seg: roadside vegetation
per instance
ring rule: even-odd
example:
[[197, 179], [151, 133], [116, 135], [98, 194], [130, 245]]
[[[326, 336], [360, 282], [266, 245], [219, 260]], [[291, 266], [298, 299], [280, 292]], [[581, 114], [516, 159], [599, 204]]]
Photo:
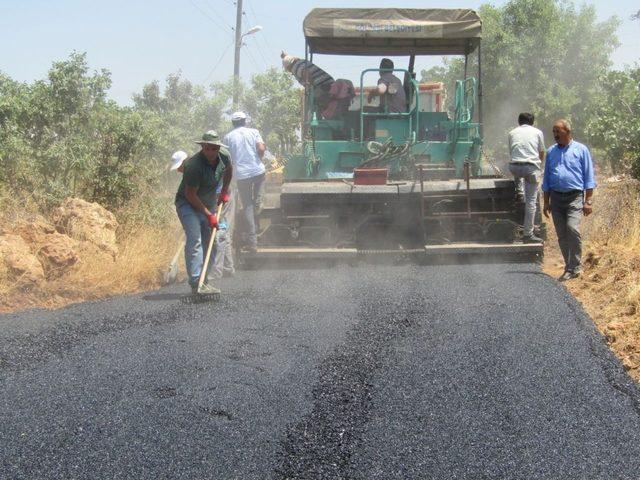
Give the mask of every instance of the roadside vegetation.
[[[180, 229], [173, 212], [172, 199], [179, 177], [166, 169], [171, 152], [180, 149], [195, 154], [194, 140], [208, 128], [226, 132], [230, 127], [232, 81], [195, 85], [176, 72], [162, 82], [152, 80], [133, 96], [131, 106], [121, 106], [107, 98], [112, 79], [108, 70], [90, 71], [85, 53], [74, 52], [66, 59], [54, 62], [46, 78], [29, 83], [18, 82], [0, 73], [0, 253], [0, 312], [37, 306], [58, 307], [67, 303], [148, 289], [160, 285], [162, 274], [179, 242]], [[597, 21], [595, 7], [562, 0], [511, 0], [501, 7], [485, 4], [479, 9], [484, 25], [483, 41], [485, 149], [492, 158], [506, 157], [504, 142], [520, 111], [533, 111], [549, 142], [551, 121], [562, 116], [572, 121], [576, 138], [590, 146], [597, 161], [601, 186], [597, 192], [595, 214], [584, 223], [587, 248], [585, 276], [567, 286], [583, 303], [634, 376], [639, 377], [640, 349], [640, 221], [639, 188], [634, 178], [640, 178], [640, 64], [612, 70], [611, 55], [617, 45], [618, 18]], [[275, 67], [253, 77], [249, 85], [241, 85], [241, 104], [276, 155], [282, 157], [296, 148], [301, 96], [292, 76]], [[64, 222], [60, 212], [71, 198], [88, 202], [78, 205], [114, 239], [110, 247]], [[451, 93], [454, 80], [463, 77], [464, 60], [454, 59], [421, 73], [423, 81], [443, 81]], [[545, 268], [554, 275], [553, 255], [547, 257]], [[622, 175], [623, 181], [601, 182], [608, 175]], [[113, 220], [96, 207], [87, 206], [95, 202], [115, 216]], [[18, 258], [14, 252], [23, 249], [25, 258]], [[472, 61], [468, 72], [476, 72]]]
[[[72, 302], [153, 288], [160, 285], [162, 274], [179, 243], [181, 232], [173, 208], [173, 198], [180, 176], [168, 170], [170, 155], [179, 148], [194, 154], [198, 146], [194, 143], [206, 130], [216, 129], [224, 133], [230, 129], [228, 112], [231, 107], [232, 81], [214, 83], [206, 87], [194, 85], [178, 73], [170, 75], [163, 84], [153, 80], [132, 98], [134, 105], [123, 107], [108, 99], [107, 94], [111, 81], [108, 70], [90, 72], [85, 54], [73, 52], [67, 60], [54, 62], [46, 78], [32, 83], [17, 82], [0, 72], [0, 272], [0, 312], [37, 306], [56, 307]], [[275, 68], [253, 77], [251, 85], [241, 85], [241, 102], [275, 154], [295, 148], [301, 97], [292, 76]], [[81, 233], [71, 231], [56, 218], [56, 213], [69, 198], [87, 201], [80, 209], [91, 210], [88, 204], [95, 203], [115, 215], [116, 221], [104, 220], [105, 212], [72, 213], [76, 219], [82, 217], [87, 225], [113, 233], [116, 244], [108, 248], [117, 253], [105, 258], [104, 251]]]
[[[632, 377], [640, 382], [640, 182], [625, 176], [614, 176], [607, 179], [602, 179], [595, 198], [594, 214], [583, 221], [583, 235], [585, 242], [583, 255], [584, 271], [583, 276], [565, 283], [569, 291], [580, 301], [606, 339], [610, 346], [620, 358]], [[546, 246], [544, 271], [555, 278], [563, 272], [563, 263], [551, 225], [549, 229], [551, 234]]]

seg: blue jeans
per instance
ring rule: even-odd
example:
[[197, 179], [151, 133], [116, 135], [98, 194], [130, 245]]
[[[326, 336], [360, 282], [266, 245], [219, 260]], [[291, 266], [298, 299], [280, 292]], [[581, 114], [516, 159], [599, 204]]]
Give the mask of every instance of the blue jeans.
[[[176, 209], [177, 213], [186, 235], [185, 252], [185, 262], [189, 284], [193, 286], [198, 284], [203, 267], [204, 259], [212, 231], [204, 214], [198, 211], [189, 202], [183, 201], [176, 204]], [[209, 262], [209, 267], [207, 270], [206, 280], [208, 281], [212, 264], [213, 254]]]
[[265, 173], [257, 176], [245, 179], [239, 179], [237, 182], [238, 191], [242, 205], [242, 216], [245, 223], [248, 247], [257, 247], [257, 228], [259, 225], [258, 219], [261, 209], [263, 196]]

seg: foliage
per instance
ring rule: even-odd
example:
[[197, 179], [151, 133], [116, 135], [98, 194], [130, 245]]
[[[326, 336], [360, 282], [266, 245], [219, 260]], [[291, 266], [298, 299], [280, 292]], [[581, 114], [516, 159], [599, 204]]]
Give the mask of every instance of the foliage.
[[158, 159], [166, 159], [177, 149], [190, 150], [194, 142], [204, 131], [211, 129], [218, 129], [221, 125], [223, 111], [229, 97], [227, 91], [219, 95], [208, 96], [204, 88], [200, 86], [195, 86], [187, 80], [182, 78], [180, 73], [168, 75], [163, 93], [157, 81], [152, 82], [144, 86], [141, 94], [133, 96], [136, 111], [142, 116], [144, 123], [153, 129], [153, 140], [152, 155]]
[[252, 79], [252, 87], [246, 94], [243, 101], [248, 112], [253, 118], [255, 126], [260, 130], [263, 137], [272, 150], [282, 153], [291, 149], [297, 141], [296, 132], [301, 116], [301, 97], [300, 90], [294, 86], [293, 76], [272, 66], [266, 73], [254, 75]]
[[[455, 82], [464, 77], [464, 59], [455, 57], [444, 57], [442, 60], [443, 64], [432, 67], [426, 70], [422, 70], [420, 82], [443, 82], [447, 93], [445, 109], [452, 110], [455, 99]], [[474, 75], [469, 71], [468, 76]], [[477, 68], [474, 63], [474, 68]]]
[[601, 93], [599, 96], [588, 125], [588, 131], [592, 145], [604, 151], [604, 156], [614, 173], [630, 170], [636, 178], [640, 178], [640, 65], [625, 71], [612, 71], [603, 76], [600, 80]]
[[[198, 147], [193, 143], [205, 130], [218, 129], [222, 135], [231, 128], [230, 120], [233, 80], [214, 83], [207, 88], [193, 84], [181, 76], [180, 72], [169, 75], [163, 86], [157, 80], [146, 84], [140, 93], [133, 95], [133, 107], [121, 107], [106, 97], [111, 84], [110, 72], [104, 70], [89, 72], [86, 54], [73, 52], [67, 60], [54, 62], [46, 78], [29, 84], [16, 82], [0, 72], [0, 157], [3, 167], [0, 171], [0, 191], [3, 199], [13, 195], [26, 196], [43, 208], [50, 208], [68, 196], [78, 196], [119, 211], [131, 211], [125, 207], [134, 204], [148, 211], [135, 218], [156, 223], [163, 210], [153, 200], [145, 201], [139, 197], [160, 196], [168, 206], [177, 176], [166, 168], [171, 153], [179, 148], [193, 154]], [[300, 107], [300, 97], [294, 87], [291, 75], [272, 69], [253, 77], [251, 86], [240, 85], [241, 101], [270, 147], [279, 152], [293, 148], [297, 140], [296, 131]]]
[[[538, 125], [547, 130], [554, 120], [561, 117], [570, 118], [578, 134], [584, 129], [598, 88], [598, 78], [610, 68], [610, 55], [618, 44], [615, 34], [619, 21], [614, 17], [603, 22], [597, 22], [595, 8], [586, 4], [576, 9], [572, 1], [556, 0], [511, 0], [501, 7], [485, 4], [480, 7], [479, 14], [483, 21], [483, 37], [482, 54], [485, 139], [489, 146], [501, 148], [507, 132], [516, 123], [518, 112], [529, 111], [536, 115]], [[449, 89], [453, 79], [462, 77], [464, 60], [457, 58], [445, 63], [444, 71], [434, 70], [423, 72], [423, 76], [433, 75], [444, 81]], [[470, 58], [469, 72], [475, 72], [477, 58]]]
[[73, 53], [67, 60], [54, 63], [45, 80], [37, 81], [30, 85], [17, 83], [4, 76], [0, 76], [0, 158], [6, 167], [0, 180], [10, 188], [31, 192], [36, 202], [45, 207], [52, 206], [68, 195], [77, 195], [93, 201], [99, 201], [109, 207], [121, 205], [136, 194], [136, 185], [151, 180], [145, 169], [136, 168], [135, 157], [144, 151], [148, 143], [148, 132], [131, 110], [119, 107], [105, 97], [111, 82], [109, 72], [104, 70], [90, 74], [85, 54]]
[[0, 73], [0, 158], [2, 165], [0, 172], [0, 183], [7, 185], [11, 182], [21, 182], [25, 176], [25, 166], [22, 159], [26, 157], [29, 151], [27, 126], [29, 117], [28, 86], [19, 83]]

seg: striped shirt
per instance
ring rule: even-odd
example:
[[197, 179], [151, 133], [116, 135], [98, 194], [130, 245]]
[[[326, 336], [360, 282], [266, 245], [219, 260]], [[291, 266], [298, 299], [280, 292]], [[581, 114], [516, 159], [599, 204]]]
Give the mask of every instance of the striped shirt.
[[334, 80], [332, 76], [314, 64], [306, 60], [301, 59], [297, 59], [292, 63], [291, 72], [300, 84], [306, 85], [308, 76], [310, 83], [316, 88], [320, 88], [329, 89]]

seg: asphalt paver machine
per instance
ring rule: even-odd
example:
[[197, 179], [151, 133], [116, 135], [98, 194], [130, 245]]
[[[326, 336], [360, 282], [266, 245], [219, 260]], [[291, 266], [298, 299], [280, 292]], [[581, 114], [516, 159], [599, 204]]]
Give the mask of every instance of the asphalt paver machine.
[[[419, 258], [441, 258], [449, 256], [480, 255], [492, 257], [530, 258], [542, 255], [542, 245], [517, 242], [523, 213], [517, 204], [513, 179], [485, 174], [483, 151], [481, 20], [475, 11], [467, 9], [343, 9], [319, 8], [311, 11], [304, 20], [305, 58], [312, 62], [315, 54], [377, 57], [353, 84], [356, 95], [348, 109], [331, 118], [324, 118], [312, 85], [305, 88], [301, 150], [288, 157], [280, 182], [269, 183], [260, 221], [259, 247], [251, 259], [379, 257], [385, 255], [409, 255]], [[423, 100], [423, 87], [415, 79], [414, 67], [416, 58], [425, 55], [459, 55], [465, 58], [464, 76], [456, 83], [452, 108], [447, 111]], [[387, 107], [368, 104], [365, 77], [370, 74], [376, 85], [380, 57], [407, 58], [407, 65], [396, 65], [392, 73], [404, 81], [407, 111], [391, 113]]]

